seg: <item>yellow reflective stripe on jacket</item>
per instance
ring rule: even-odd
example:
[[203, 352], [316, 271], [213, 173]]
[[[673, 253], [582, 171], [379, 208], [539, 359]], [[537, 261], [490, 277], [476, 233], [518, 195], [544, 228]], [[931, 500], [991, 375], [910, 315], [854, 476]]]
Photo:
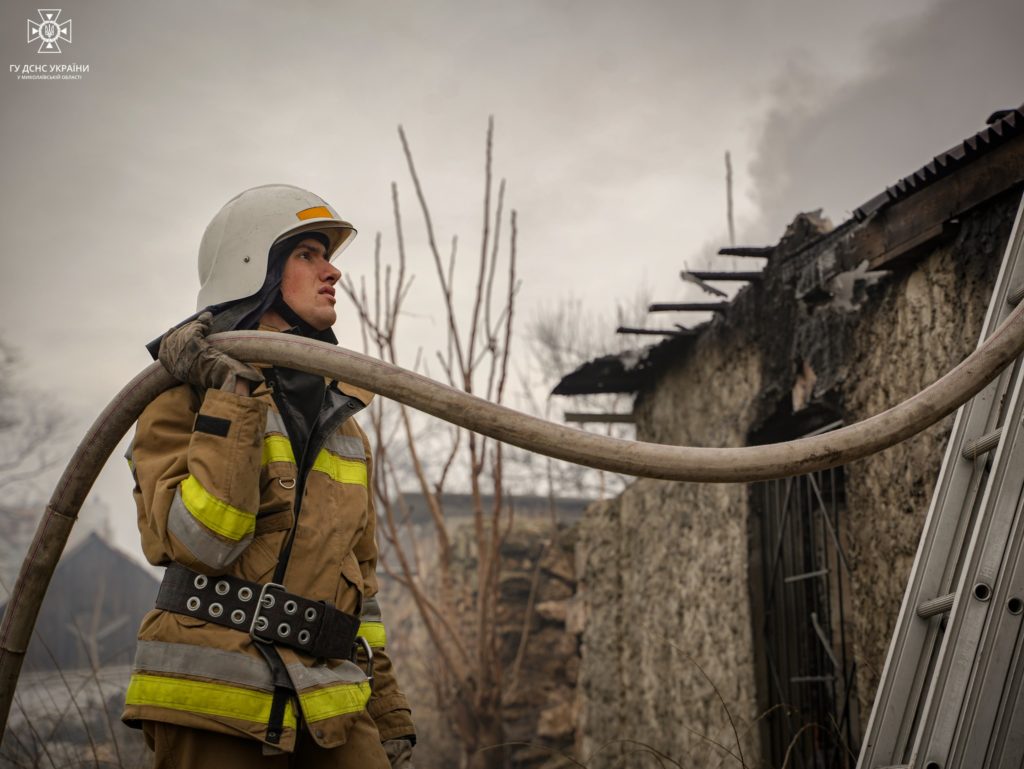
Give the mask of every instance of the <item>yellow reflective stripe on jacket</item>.
[[180, 485], [182, 501], [190, 513], [207, 528], [226, 538], [238, 541], [255, 531], [255, 514], [238, 509], [210, 494], [194, 476], [190, 475]]
[[315, 690], [299, 693], [300, 706], [305, 720], [312, 723], [340, 715], [362, 711], [366, 706], [371, 694], [371, 684], [367, 681], [356, 683], [346, 683]]
[[326, 474], [337, 482], [345, 484], [355, 484], [367, 487], [367, 469], [365, 463], [356, 460], [342, 459], [325, 450], [321, 450], [317, 457], [312, 469]]
[[176, 491], [168, 512], [167, 521], [167, 531], [175, 536], [191, 553], [198, 560], [209, 567], [220, 570], [225, 568], [236, 560], [252, 541], [252, 534], [245, 535], [239, 540], [228, 540], [216, 535], [189, 511], [182, 499], [182, 490], [180, 486]]
[[264, 439], [262, 457], [262, 462], [264, 465], [274, 462], [288, 462], [292, 464], [296, 464], [290, 441], [288, 438], [278, 435], [267, 435]]
[[[367, 471], [365, 462], [341, 458], [324, 449], [320, 451], [311, 470], [326, 474], [338, 483], [367, 486]], [[262, 461], [264, 465], [274, 462], [288, 462], [295, 465], [295, 459], [289, 438], [278, 435], [267, 435], [264, 439]]]
[[386, 646], [386, 629], [383, 622], [369, 621], [362, 621], [359, 626], [357, 635], [363, 637], [369, 644], [373, 648], [382, 648]]
[[[274, 694], [222, 684], [144, 674], [133, 674], [126, 693], [126, 705], [159, 707], [187, 712], [231, 718], [265, 724], [269, 719]], [[285, 727], [296, 728], [296, 716], [290, 700], [286, 706], [283, 723]]]

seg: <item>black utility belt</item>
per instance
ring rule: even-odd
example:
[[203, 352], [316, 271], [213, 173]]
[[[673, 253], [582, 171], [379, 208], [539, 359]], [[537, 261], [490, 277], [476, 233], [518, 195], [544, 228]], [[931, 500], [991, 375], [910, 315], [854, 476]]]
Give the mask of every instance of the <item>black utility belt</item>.
[[[257, 642], [289, 647], [318, 658], [335, 659], [348, 659], [353, 657], [360, 622], [359, 618], [336, 609], [321, 601], [314, 601], [286, 591], [283, 585], [272, 583], [261, 584], [225, 575], [210, 578], [175, 563], [167, 567], [156, 601], [157, 608], [188, 616], [247, 633]], [[362, 645], [369, 652], [368, 644], [363, 641]]]

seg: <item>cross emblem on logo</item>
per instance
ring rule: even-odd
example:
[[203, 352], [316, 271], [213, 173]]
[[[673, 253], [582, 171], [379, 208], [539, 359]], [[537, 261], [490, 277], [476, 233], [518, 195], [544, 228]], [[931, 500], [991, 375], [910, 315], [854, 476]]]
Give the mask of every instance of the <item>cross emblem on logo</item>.
[[63, 9], [37, 9], [40, 19], [37, 23], [30, 18], [27, 22], [28, 29], [27, 40], [29, 44], [39, 39], [40, 45], [36, 53], [61, 53], [58, 41], [72, 42], [72, 21], [59, 22], [59, 17]]

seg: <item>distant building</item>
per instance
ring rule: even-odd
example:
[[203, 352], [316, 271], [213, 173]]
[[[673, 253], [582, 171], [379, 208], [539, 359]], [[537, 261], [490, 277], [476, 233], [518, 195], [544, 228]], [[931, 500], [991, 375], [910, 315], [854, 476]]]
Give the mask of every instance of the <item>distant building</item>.
[[40, 516], [41, 507], [25, 505], [2, 505], [0, 509], [0, 600], [6, 600], [16, 581], [23, 558], [32, 539]]
[[51, 670], [56, 666], [62, 671], [131, 663], [134, 656], [137, 631], [142, 618], [153, 607], [159, 584], [152, 574], [134, 560], [108, 544], [97, 533], [90, 533], [84, 541], [64, 555], [57, 567], [42, 606], [24, 664], [25, 671]]
[[[578, 497], [553, 497], [529, 495], [509, 495], [508, 501], [516, 516], [547, 519], [554, 515], [557, 520], [567, 522], [578, 520], [592, 500]], [[470, 494], [445, 492], [442, 498], [446, 518], [455, 523], [473, 516], [473, 500]], [[423, 495], [417, 492], [403, 492], [402, 496], [410, 514], [411, 521], [415, 524], [431, 523], [428, 505]], [[493, 495], [483, 494], [481, 498], [483, 509], [489, 511], [493, 509], [494, 499]]]

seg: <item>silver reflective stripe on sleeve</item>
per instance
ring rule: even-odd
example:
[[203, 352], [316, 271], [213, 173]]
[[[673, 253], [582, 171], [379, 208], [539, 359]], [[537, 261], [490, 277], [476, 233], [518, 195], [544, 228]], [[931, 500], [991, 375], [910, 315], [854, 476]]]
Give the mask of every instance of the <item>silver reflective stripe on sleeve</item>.
[[371, 647], [377, 649], [387, 647], [387, 636], [381, 610], [376, 597], [364, 598], [358, 631], [358, 635], [366, 640]]
[[326, 442], [325, 447], [327, 450], [341, 457], [352, 459], [365, 461], [366, 455], [363, 442], [359, 437], [346, 435], [340, 435], [334, 434]]
[[350, 661], [346, 660], [336, 667], [332, 668], [325, 665], [318, 665], [308, 667], [300, 663], [292, 663], [287, 666], [287, 672], [297, 692], [316, 687], [334, 686], [341, 684], [358, 684], [366, 681], [366, 673], [359, 667]]
[[[329, 437], [324, 446], [327, 450], [340, 457], [351, 459], [366, 460], [365, 448], [361, 438], [355, 436], [334, 434]], [[281, 415], [276, 411], [268, 410], [267, 424], [265, 432], [265, 436], [278, 435], [287, 437], [287, 432]]]
[[360, 618], [362, 622], [382, 622], [383, 620], [378, 600], [376, 596], [364, 599]]
[[266, 430], [265, 431], [266, 434], [279, 434], [287, 437], [287, 432], [282, 418], [280, 414], [272, 409], [268, 409]]
[[224, 568], [236, 560], [251, 542], [253, 536], [251, 532], [236, 543], [220, 538], [211, 532], [191, 514], [182, 499], [180, 485], [176, 492], [169, 511], [167, 528], [200, 562], [216, 569]]
[[273, 679], [265, 660], [203, 646], [151, 641], [138, 641], [134, 667], [134, 671], [177, 674], [210, 679], [249, 687], [266, 691], [274, 691]]

